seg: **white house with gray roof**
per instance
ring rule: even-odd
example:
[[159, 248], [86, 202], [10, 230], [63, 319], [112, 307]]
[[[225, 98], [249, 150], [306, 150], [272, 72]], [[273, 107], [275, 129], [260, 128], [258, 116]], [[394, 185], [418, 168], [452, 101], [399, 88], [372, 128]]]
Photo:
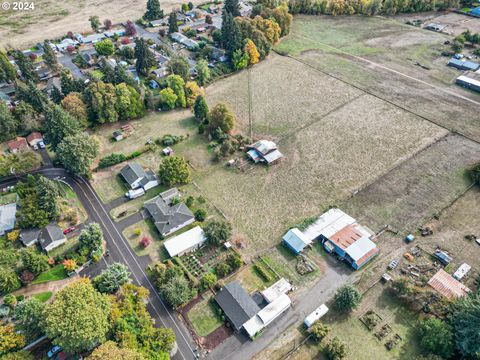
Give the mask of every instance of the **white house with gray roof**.
[[174, 187], [144, 203], [144, 207], [151, 217], [157, 229], [162, 236], [167, 236], [192, 223], [196, 220], [191, 210], [182, 202], [175, 204], [174, 203], [173, 199], [179, 196], [178, 190]]
[[67, 241], [66, 237], [61, 228], [55, 223], [51, 223], [45, 227], [42, 231], [39, 238], [39, 242], [42, 249], [47, 252], [63, 244]]
[[154, 187], [159, 185], [158, 179], [155, 173], [151, 169], [144, 170], [142, 166], [137, 163], [130, 163], [123, 167], [120, 173], [121, 176], [125, 181], [131, 189], [135, 189], [142, 188], [146, 191]]

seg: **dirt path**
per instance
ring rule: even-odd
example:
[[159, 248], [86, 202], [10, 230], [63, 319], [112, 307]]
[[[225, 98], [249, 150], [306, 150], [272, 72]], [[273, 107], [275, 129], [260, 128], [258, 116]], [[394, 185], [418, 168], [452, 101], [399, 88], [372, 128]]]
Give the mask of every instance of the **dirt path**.
[[57, 292], [68, 284], [74, 279], [78, 278], [77, 276], [69, 278], [38, 284], [28, 285], [12, 293], [15, 295], [23, 295], [27, 297], [35, 294], [49, 291], [53, 293]]

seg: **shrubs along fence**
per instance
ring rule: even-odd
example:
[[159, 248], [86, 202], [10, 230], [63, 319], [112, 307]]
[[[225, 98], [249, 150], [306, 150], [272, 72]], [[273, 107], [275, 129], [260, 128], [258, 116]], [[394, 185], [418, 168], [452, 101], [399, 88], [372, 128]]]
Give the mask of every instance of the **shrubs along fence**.
[[101, 158], [98, 165], [98, 169], [103, 169], [120, 163], [129, 160], [133, 159], [149, 151], [153, 150], [150, 145], [146, 145], [139, 149], [134, 151], [127, 155], [119, 153], [113, 153]]

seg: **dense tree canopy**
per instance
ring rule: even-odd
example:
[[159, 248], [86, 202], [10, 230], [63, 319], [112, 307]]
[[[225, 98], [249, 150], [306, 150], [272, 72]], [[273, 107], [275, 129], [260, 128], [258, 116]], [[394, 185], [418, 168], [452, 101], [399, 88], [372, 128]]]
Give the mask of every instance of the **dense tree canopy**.
[[4, 295], [20, 288], [21, 284], [18, 276], [13, 269], [4, 267], [0, 269], [0, 293]]
[[176, 12], [174, 11], [172, 11], [169, 16], [168, 22], [169, 26], [169, 32], [170, 34], [178, 31], [177, 16]]
[[193, 298], [194, 291], [187, 280], [181, 275], [177, 275], [168, 280], [167, 282], [161, 285], [160, 290], [162, 296], [166, 301], [169, 304], [174, 307], [178, 307]]
[[30, 81], [35, 82], [39, 80], [34, 68], [32, 61], [27, 57], [26, 57], [21, 51], [18, 50], [14, 51], [13, 56], [15, 60], [15, 62], [19, 69], [25, 81]]
[[98, 223], [90, 223], [84, 228], [80, 234], [79, 239], [79, 243], [80, 251], [89, 255], [91, 255], [101, 250], [104, 238], [103, 237], [103, 231]]
[[15, 308], [16, 323], [17, 328], [22, 331], [29, 340], [34, 340], [43, 335], [44, 334], [43, 313], [45, 306], [45, 304], [36, 298], [32, 297], [32, 298], [21, 301]]
[[117, 98], [114, 84], [106, 83], [99, 81], [101, 82], [94, 82], [88, 86], [85, 92], [85, 98], [90, 115], [91, 120], [100, 123], [114, 122], [118, 121], [118, 113], [116, 109], [116, 102]]
[[156, 20], [164, 17], [164, 13], [160, 6], [159, 0], [147, 0], [146, 11], [144, 15], [144, 19], [148, 21]]
[[14, 67], [10, 62], [7, 57], [6, 53], [0, 50], [0, 81], [4, 81], [11, 82], [15, 80], [16, 76], [16, 71]]
[[73, 353], [86, 351], [91, 349], [98, 344], [106, 341], [106, 335], [110, 327], [108, 318], [110, 311], [110, 304], [106, 296], [96, 291], [93, 287], [88, 279], [84, 278], [74, 282], [57, 292], [53, 302], [48, 305], [45, 310], [45, 327], [46, 335], [52, 339], [53, 343], [60, 346], [67, 352]]
[[96, 289], [102, 293], [113, 293], [117, 291], [120, 287], [129, 281], [130, 272], [125, 264], [119, 263], [113, 263], [103, 270], [101, 274], [94, 278], [93, 283]]
[[242, 45], [242, 34], [238, 25], [231, 13], [224, 11], [222, 19], [222, 45], [225, 50], [228, 57], [231, 58], [235, 50], [241, 49]]
[[354, 286], [350, 285], [345, 285], [338, 289], [334, 296], [334, 306], [336, 310], [343, 312], [348, 312], [352, 310], [358, 306], [360, 302], [362, 297], [360, 293]]
[[107, 56], [113, 55], [115, 51], [115, 47], [113, 43], [109, 38], [102, 40], [94, 44], [96, 52], [100, 55]]
[[209, 111], [207, 103], [204, 96], [198, 96], [195, 101], [193, 108], [194, 114], [196, 119], [201, 122], [207, 119], [208, 113]]
[[181, 76], [177, 75], [169, 75], [167, 78], [167, 83], [169, 88], [171, 88], [177, 97], [176, 104], [179, 107], [186, 107], [185, 87], [185, 83]]
[[190, 78], [190, 66], [188, 62], [184, 57], [180, 56], [177, 56], [173, 58], [168, 62], [168, 66], [171, 73], [172, 74], [180, 76], [184, 81], [188, 81]]
[[87, 175], [90, 171], [90, 166], [94, 159], [98, 155], [99, 149], [99, 143], [95, 138], [85, 133], [79, 133], [79, 134], [68, 136], [60, 143], [57, 149], [57, 156], [59, 160], [65, 168], [75, 174], [82, 175]]
[[112, 334], [121, 347], [125, 347], [136, 350], [144, 355], [146, 359], [161, 360], [169, 360], [168, 354], [174, 346], [175, 340], [175, 333], [170, 329], [161, 327], [157, 328], [153, 327], [153, 322], [146, 308], [146, 303], [149, 293], [145, 288], [136, 286], [132, 284], [124, 284], [112, 302], [112, 314], [111, 318], [113, 325]]
[[453, 334], [451, 327], [443, 321], [434, 317], [430, 317], [422, 322], [420, 325], [420, 332], [421, 338], [420, 342], [423, 348], [434, 354], [444, 356], [442, 357], [448, 358], [452, 355], [454, 347]]
[[203, 86], [206, 85], [210, 78], [210, 69], [208, 68], [208, 64], [206, 60], [204, 59], [200, 59], [197, 63], [195, 68], [197, 73], [197, 77], [196, 79], [199, 85]]
[[163, 110], [170, 110], [174, 109], [176, 105], [177, 99], [178, 98], [174, 91], [170, 88], [165, 88], [160, 91], [160, 105]]
[[120, 348], [115, 342], [111, 341], [107, 341], [95, 349], [86, 359], [89, 360], [147, 360], [142, 354], [134, 350], [126, 348]]
[[224, 12], [228, 12], [230, 14], [234, 17], [240, 16], [240, 13], [239, 4], [238, 0], [225, 0], [224, 5], [224, 9], [223, 7]]
[[48, 108], [45, 113], [44, 128], [44, 135], [45, 139], [51, 146], [54, 151], [56, 151], [59, 145], [66, 137], [76, 135], [80, 130], [78, 122], [69, 113], [65, 111], [58, 105], [53, 106]]
[[228, 240], [230, 238], [232, 230], [231, 226], [228, 222], [215, 220], [211, 220], [213, 221], [208, 222], [204, 228], [206, 238], [209, 244], [217, 246]]
[[43, 57], [45, 61], [45, 63], [49, 66], [52, 71], [57, 71], [59, 66], [57, 58], [55, 53], [50, 45], [49, 41], [46, 39], [43, 43], [43, 48], [44, 52]]
[[165, 185], [169, 186], [177, 184], [185, 184], [190, 182], [191, 178], [190, 171], [186, 162], [183, 157], [175, 156], [171, 156], [165, 158], [160, 165], [159, 170], [159, 178], [161, 183]]
[[151, 68], [155, 65], [156, 61], [154, 55], [150, 50], [147, 43], [146, 43], [145, 39], [141, 38], [137, 38], [135, 41], [135, 58], [137, 59], [136, 64], [136, 69], [140, 75], [146, 76]]
[[17, 81], [15, 86], [16, 90], [16, 100], [21, 100], [31, 105], [34, 110], [39, 113], [43, 112], [48, 102], [48, 100], [44, 92], [38, 89], [35, 83], [30, 81], [26, 84], [19, 81]]
[[0, 356], [1, 356], [7, 353], [13, 351], [20, 349], [26, 345], [25, 337], [23, 335], [16, 332], [12, 324], [7, 324], [2, 322], [0, 325]]
[[480, 293], [477, 293], [464, 297], [457, 301], [454, 307], [453, 325], [455, 334], [455, 341], [457, 347], [463, 355], [473, 357], [480, 352]]
[[45, 271], [49, 268], [48, 260], [47, 256], [43, 254], [38, 252], [35, 248], [24, 249], [21, 253], [21, 257], [22, 265], [23, 269], [29, 271], [35, 275], [37, 275]]
[[17, 119], [15, 119], [12, 113], [5, 103], [2, 100], [0, 103], [0, 141], [4, 141], [12, 139], [16, 135], [20, 125]]
[[60, 104], [64, 110], [68, 112], [71, 116], [77, 120], [80, 128], [85, 129], [88, 125], [88, 113], [86, 105], [83, 100], [82, 94], [76, 92], [72, 92], [63, 98]]
[[208, 115], [208, 127], [211, 134], [216, 130], [219, 129], [224, 133], [229, 133], [234, 128], [235, 124], [235, 116], [225, 103], [218, 103], [210, 112]]

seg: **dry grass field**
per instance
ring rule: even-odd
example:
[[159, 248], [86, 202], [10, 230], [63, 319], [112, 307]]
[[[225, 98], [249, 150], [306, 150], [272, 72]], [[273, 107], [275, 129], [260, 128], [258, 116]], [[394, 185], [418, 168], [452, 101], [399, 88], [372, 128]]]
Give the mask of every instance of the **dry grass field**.
[[[219, 168], [196, 180], [208, 197], [232, 219], [237, 230], [254, 242], [256, 251], [267, 248], [278, 241], [288, 226], [308, 216], [319, 214], [327, 206], [337, 204], [355, 191], [370, 183], [399, 163], [445, 135], [446, 131], [394, 106], [317, 72], [294, 60], [273, 55], [269, 59], [255, 67], [251, 75], [252, 109], [255, 137], [275, 138], [286, 158], [281, 164], [267, 168], [256, 166], [250, 170], [240, 173]], [[207, 97], [211, 105], [220, 100], [229, 102], [237, 113], [242, 128], [248, 127], [248, 121], [241, 109], [248, 107], [247, 91], [236, 90], [240, 98], [232, 97], [229, 91], [232, 86], [224, 83], [242, 85], [246, 75], [242, 73], [237, 76], [230, 77], [207, 89]], [[293, 86], [285, 87], [286, 81]]]
[[465, 172], [465, 168], [480, 161], [480, 144], [465, 139], [455, 135], [450, 135], [431, 146], [410, 160], [404, 163], [359, 193], [345, 204], [346, 210], [361, 221], [369, 225], [373, 230], [378, 231], [387, 224], [400, 233], [412, 232], [448, 205], [464, 192], [471, 182]]
[[[480, 129], [478, 125], [479, 96], [455, 85], [453, 80], [462, 73], [446, 66], [447, 58], [441, 57], [440, 52], [449, 48], [442, 43], [447, 40], [452, 41], [452, 37], [406, 25], [393, 19], [374, 17], [370, 18], [360, 17], [322, 17], [298, 16], [293, 23], [292, 33], [277, 46], [277, 50], [290, 55], [314, 68], [339, 78], [346, 82], [413, 112], [449, 129], [457, 131], [480, 141]], [[427, 66], [429, 70], [417, 65]]]
[[[31, 11], [16, 11], [10, 10], [6, 12], [2, 10], [0, 18], [0, 46], [7, 47], [23, 48], [31, 46], [46, 39], [52, 39], [63, 36], [69, 31], [76, 32], [87, 32], [91, 30], [88, 18], [93, 15], [98, 15], [102, 21], [108, 18], [115, 23], [119, 23], [129, 20], [135, 21], [145, 13], [146, 0], [134, 1], [112, 0], [34, 0], [35, 9]], [[180, 7], [181, 2], [176, 0], [167, 0], [161, 2], [162, 9], [167, 11]], [[198, 0], [193, 0], [193, 4], [202, 2]]]

